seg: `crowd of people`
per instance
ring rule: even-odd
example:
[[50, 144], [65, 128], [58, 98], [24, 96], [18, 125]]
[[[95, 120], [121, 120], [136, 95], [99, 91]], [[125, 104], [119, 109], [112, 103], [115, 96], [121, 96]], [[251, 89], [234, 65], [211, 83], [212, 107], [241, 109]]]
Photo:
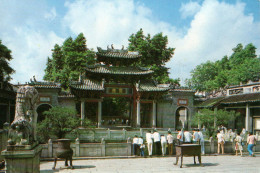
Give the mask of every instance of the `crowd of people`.
[[230, 140], [232, 143], [233, 141], [235, 142], [235, 146], [236, 156], [238, 156], [238, 151], [239, 151], [241, 156], [243, 156], [243, 146], [246, 145], [247, 145], [247, 149], [249, 153], [249, 157], [250, 156], [254, 157], [255, 156], [253, 152], [253, 147], [256, 145], [257, 137], [250, 132], [249, 133], [243, 128], [240, 134], [236, 131], [234, 132], [230, 129], [231, 130], [227, 130], [224, 126], [220, 126], [218, 129], [217, 133], [218, 149], [218, 154], [220, 154], [220, 150], [221, 150], [223, 155], [224, 153], [224, 147], [225, 141]]
[[[146, 141], [143, 140], [143, 137], [138, 137], [136, 134], [133, 140], [133, 155], [138, 155], [139, 152], [144, 158], [144, 150], [147, 146], [148, 155], [151, 157], [152, 155], [157, 156], [161, 155], [164, 156], [166, 155], [167, 151], [170, 156], [173, 154], [173, 145], [176, 144], [178, 145], [183, 144], [201, 144], [201, 155], [205, 155], [204, 138], [202, 130], [198, 129], [194, 129], [193, 132], [188, 131], [184, 131], [184, 129], [179, 130], [176, 138], [171, 133], [169, 130], [167, 135], [160, 135], [156, 129], [152, 132], [150, 129], [146, 134]], [[218, 129], [216, 137], [218, 145], [218, 149], [217, 151], [219, 155], [220, 153], [224, 154], [224, 149], [225, 141], [235, 142], [235, 149], [237, 157], [239, 152], [242, 157], [243, 155], [243, 146], [247, 144], [247, 149], [249, 153], [249, 156], [254, 156], [253, 149], [257, 141], [257, 137], [251, 133], [248, 133], [244, 128], [240, 134], [236, 131], [228, 130], [223, 126]]]
[[168, 149], [168, 154], [171, 155], [173, 154], [173, 147], [174, 143], [181, 143], [179, 144], [186, 143], [194, 143], [201, 144], [201, 150], [202, 154], [205, 154], [204, 147], [204, 141], [203, 134], [199, 129], [195, 129], [192, 135], [189, 131], [184, 131], [183, 129], [178, 133], [177, 138], [174, 138], [170, 131], [169, 130], [167, 135], [162, 134], [161, 136], [158, 131], [156, 129], [152, 132], [150, 129], [146, 134], [146, 145], [145, 146], [143, 138], [136, 135], [133, 139], [133, 155], [136, 155], [135, 156], [139, 153], [141, 154], [139, 155], [144, 157], [144, 149], [147, 145], [148, 155], [152, 158], [152, 155], [157, 156], [161, 155], [164, 156], [166, 155]]

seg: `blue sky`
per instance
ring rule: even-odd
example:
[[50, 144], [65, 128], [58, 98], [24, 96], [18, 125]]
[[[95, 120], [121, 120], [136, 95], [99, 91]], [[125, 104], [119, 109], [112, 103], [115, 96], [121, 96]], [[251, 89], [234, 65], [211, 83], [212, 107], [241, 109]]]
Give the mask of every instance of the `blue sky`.
[[27, 82], [34, 74], [38, 80], [42, 80], [46, 63], [47, 57], [51, 55], [51, 50], [56, 43], [61, 44], [68, 36], [76, 37], [79, 33], [83, 32], [87, 39], [87, 47], [95, 49], [98, 45], [104, 48], [108, 45], [113, 44], [120, 49], [122, 44], [127, 48], [129, 35], [136, 32], [142, 27], [146, 35], [148, 32], [152, 35], [161, 32], [168, 36], [169, 42], [168, 46], [176, 48], [175, 54], [167, 64], [170, 69], [170, 76], [173, 78], [180, 78], [183, 85], [185, 79], [190, 77], [190, 71], [200, 64], [208, 60], [213, 61], [220, 59], [225, 55], [230, 55], [234, 47], [239, 43], [246, 45], [252, 42], [257, 48], [257, 54], [260, 54], [260, 0], [146, 0], [84, 0], [74, 1], [70, 0], [66, 1], [60, 0], [41, 0], [37, 1], [33, 0], [0, 0], [0, 38], [4, 44], [12, 50], [13, 60], [9, 63], [17, 71], [13, 76], [12, 83], [23, 82]]

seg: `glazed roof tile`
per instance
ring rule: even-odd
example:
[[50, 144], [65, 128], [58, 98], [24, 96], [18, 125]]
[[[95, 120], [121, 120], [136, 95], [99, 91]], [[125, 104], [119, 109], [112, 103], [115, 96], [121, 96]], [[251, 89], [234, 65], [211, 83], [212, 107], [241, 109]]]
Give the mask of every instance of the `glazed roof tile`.
[[138, 84], [136, 84], [136, 88], [138, 92], [161, 92], [168, 91], [169, 89], [169, 87], [159, 87], [158, 84], [157, 84], [153, 81], [152, 80], [148, 81], [149, 80], [145, 80], [143, 81], [142, 81]]
[[240, 103], [251, 102], [255, 102], [260, 101], [260, 93], [258, 92], [259, 93], [254, 93], [244, 94], [229, 96], [225, 98], [225, 99], [220, 102], [224, 104]]
[[212, 98], [208, 99], [197, 105], [194, 106], [196, 107], [205, 108], [209, 108], [214, 106], [220, 103], [224, 98], [225, 97], [219, 97], [215, 98]]
[[99, 58], [99, 56], [102, 57], [117, 58], [119, 58], [126, 59], [124, 58], [131, 59], [137, 58], [142, 56], [138, 53], [140, 52], [134, 51], [130, 51], [122, 49], [121, 50], [119, 49], [109, 49], [109, 48], [106, 50], [101, 49], [103, 48], [97, 47], [98, 51], [97, 53], [96, 53]]
[[87, 90], [102, 91], [104, 90], [104, 82], [102, 81], [96, 81], [88, 79], [85, 79], [80, 82], [76, 81], [72, 81], [70, 85], [70, 86], [72, 89]]
[[172, 91], [183, 92], [195, 92], [195, 91], [187, 87], [176, 86], [173, 90], [172, 88]]
[[149, 74], [153, 73], [153, 71], [149, 69], [145, 68], [137, 67], [116, 67], [110, 66], [110, 67], [102, 65], [97, 65], [95, 66], [87, 66], [86, 71], [94, 73], [107, 74], [125, 75], [142, 75]]
[[43, 81], [31, 81], [31, 82], [27, 84], [32, 85], [36, 88], [55, 88], [59, 89], [61, 88], [60, 83], [45, 81], [41, 82]]
[[74, 98], [75, 96], [70, 92], [66, 92], [65, 91], [61, 92], [58, 96], [58, 98]]

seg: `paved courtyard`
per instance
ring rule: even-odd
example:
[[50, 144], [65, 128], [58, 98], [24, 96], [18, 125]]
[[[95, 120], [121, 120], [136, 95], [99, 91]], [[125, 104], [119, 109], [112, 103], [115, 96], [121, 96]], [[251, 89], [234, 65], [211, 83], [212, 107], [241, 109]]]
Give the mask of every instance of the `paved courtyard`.
[[[193, 164], [193, 157], [183, 157], [183, 168], [180, 168], [180, 159], [178, 166], [174, 165], [175, 161], [175, 157], [165, 157], [143, 158], [129, 158], [117, 159], [119, 158], [111, 159], [94, 159], [74, 160], [75, 169], [61, 169], [64, 165], [64, 161], [58, 161], [56, 168], [56, 170], [52, 171], [53, 162], [41, 162], [41, 173], [64, 172], [74, 172], [95, 173], [99, 172], [106, 173], [131, 173], [129, 172], [138, 173], [145, 173], [143, 172], [151, 173], [182, 172], [196, 172], [200, 173], [203, 172], [229, 172], [245, 172], [256, 173], [260, 172], [260, 155], [256, 155], [256, 157], [251, 157], [247, 156], [243, 157], [230, 155], [222, 155], [218, 156], [203, 156], [202, 159], [203, 167]], [[197, 162], [197, 156], [196, 159]]]

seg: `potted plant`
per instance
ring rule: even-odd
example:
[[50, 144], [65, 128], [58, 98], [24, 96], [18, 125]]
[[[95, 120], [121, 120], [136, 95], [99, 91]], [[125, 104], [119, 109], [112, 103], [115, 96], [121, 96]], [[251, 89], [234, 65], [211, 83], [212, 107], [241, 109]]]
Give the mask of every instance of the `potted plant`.
[[65, 139], [66, 134], [74, 132], [74, 134], [77, 133], [78, 127], [82, 124], [83, 126], [87, 126], [91, 123], [90, 122], [89, 120], [84, 120], [81, 124], [81, 120], [80, 118], [76, 116], [76, 110], [71, 108], [65, 107], [54, 107], [49, 110], [50, 111], [45, 111], [44, 114], [46, 116], [44, 120], [38, 123], [37, 131], [38, 133], [38, 138], [41, 143], [46, 143], [50, 138], [53, 139], [57, 139], [58, 143], [58, 147], [54, 153], [54, 156], [55, 160], [53, 169], [55, 169], [57, 158], [62, 158], [66, 159], [65, 164], [65, 166], [69, 166], [68, 165], [67, 161], [70, 160], [70, 165], [73, 169], [72, 162], [72, 158], [73, 152], [71, 148], [70, 147], [70, 139]]

